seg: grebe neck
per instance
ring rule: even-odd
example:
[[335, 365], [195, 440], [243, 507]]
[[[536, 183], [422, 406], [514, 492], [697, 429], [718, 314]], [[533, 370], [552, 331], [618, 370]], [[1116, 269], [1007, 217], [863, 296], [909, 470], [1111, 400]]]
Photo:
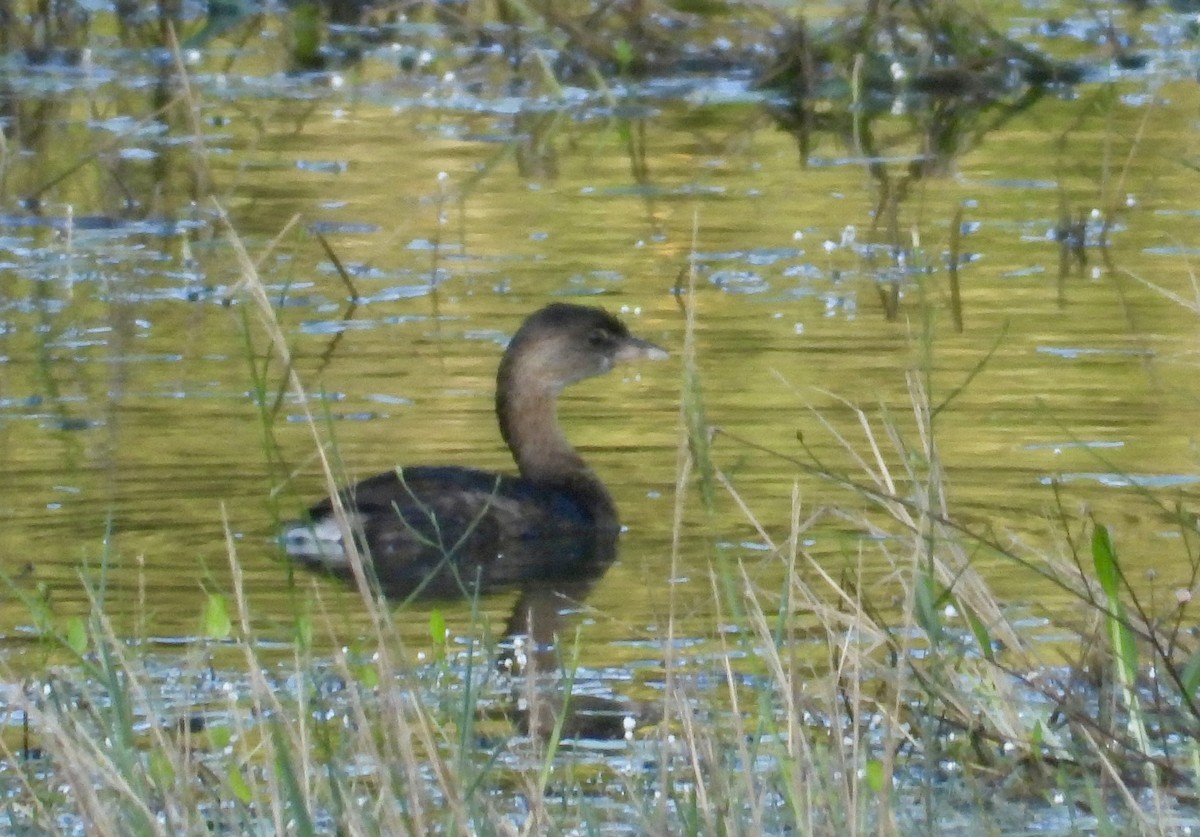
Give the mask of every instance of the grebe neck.
[[557, 420], [557, 388], [501, 379], [497, 389], [496, 410], [502, 435], [516, 462], [521, 476], [533, 482], [560, 487], [588, 506], [597, 523], [616, 524], [615, 506], [607, 489], [566, 438]]

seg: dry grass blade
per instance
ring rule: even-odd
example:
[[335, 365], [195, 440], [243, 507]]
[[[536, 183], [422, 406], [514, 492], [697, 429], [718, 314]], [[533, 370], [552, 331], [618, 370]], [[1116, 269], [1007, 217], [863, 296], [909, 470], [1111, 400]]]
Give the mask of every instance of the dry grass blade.
[[[214, 200], [214, 204], [240, 267], [241, 274], [236, 290], [243, 290], [249, 294], [260, 324], [286, 369], [293, 394], [305, 418], [305, 424], [310, 430], [325, 479], [326, 488], [331, 499], [335, 515], [340, 525], [349, 565], [363, 602], [368, 606], [380, 640], [384, 638], [382, 623], [383, 608], [376, 602], [376, 595], [366, 572], [339, 490], [339, 486], [319, 433], [306, 392], [295, 371], [288, 342], [275, 314], [275, 310], [258, 273], [257, 264], [250, 257], [242, 241], [223, 208]], [[281, 235], [293, 226], [299, 218], [293, 217]]]

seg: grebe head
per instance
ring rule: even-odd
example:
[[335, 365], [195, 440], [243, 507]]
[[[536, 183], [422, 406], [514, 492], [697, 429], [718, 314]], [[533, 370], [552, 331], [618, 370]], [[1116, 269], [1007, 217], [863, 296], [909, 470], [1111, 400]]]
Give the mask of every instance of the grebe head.
[[668, 352], [650, 342], [634, 336], [618, 318], [598, 308], [565, 303], [554, 303], [539, 310], [526, 319], [510, 343], [498, 373], [502, 390], [506, 383], [534, 387], [544, 392], [556, 393], [569, 384], [608, 372], [616, 364], [642, 359], [665, 359]]

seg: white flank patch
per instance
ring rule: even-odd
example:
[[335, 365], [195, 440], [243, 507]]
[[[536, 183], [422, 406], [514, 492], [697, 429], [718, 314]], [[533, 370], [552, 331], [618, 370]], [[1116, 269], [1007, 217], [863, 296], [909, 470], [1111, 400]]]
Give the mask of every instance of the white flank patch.
[[[312, 522], [295, 522], [287, 525], [281, 535], [281, 540], [287, 554], [292, 557], [308, 561], [315, 561], [330, 567], [343, 566], [347, 564], [347, 556], [344, 544], [343, 531], [336, 518], [328, 517]], [[361, 516], [350, 514], [347, 522], [353, 527], [361, 526]]]

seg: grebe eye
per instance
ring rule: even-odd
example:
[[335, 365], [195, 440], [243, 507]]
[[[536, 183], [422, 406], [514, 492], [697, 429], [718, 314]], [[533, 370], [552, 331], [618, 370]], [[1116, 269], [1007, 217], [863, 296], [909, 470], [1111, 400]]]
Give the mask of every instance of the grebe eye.
[[594, 347], [604, 347], [609, 345], [613, 342], [612, 337], [609, 332], [603, 329], [597, 328], [590, 332], [588, 339], [589, 344]]

